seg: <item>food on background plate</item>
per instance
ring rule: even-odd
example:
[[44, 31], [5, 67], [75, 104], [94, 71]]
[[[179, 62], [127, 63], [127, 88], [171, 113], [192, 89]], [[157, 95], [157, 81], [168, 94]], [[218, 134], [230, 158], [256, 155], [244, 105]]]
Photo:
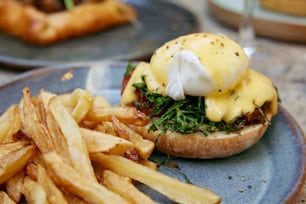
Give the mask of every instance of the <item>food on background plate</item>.
[[260, 0], [259, 3], [261, 7], [270, 11], [272, 11], [287, 14], [291, 15], [306, 16], [306, 1], [304, 0]]
[[0, 203], [24, 203], [23, 198], [24, 196], [26, 203], [48, 203], [53, 204], [64, 203], [81, 203], [85, 204], [118, 203], [156, 203], [152, 198], [140, 191], [134, 183], [140, 182], [157, 191], [177, 203], [221, 203], [221, 198], [209, 189], [190, 184], [168, 176], [157, 171], [157, 164], [148, 160], [154, 148], [154, 143], [144, 138], [128, 126], [132, 125], [143, 126], [149, 122], [147, 116], [133, 107], [123, 107], [111, 106], [103, 96], [94, 96], [86, 90], [77, 88], [70, 93], [59, 95], [43, 90], [37, 95], [32, 96], [29, 87], [24, 87], [23, 96], [18, 104], [12, 104], [0, 117], [0, 158], [1, 162], [0, 169]]
[[272, 117], [278, 112], [278, 98], [276, 89], [268, 78], [250, 68], [248, 58], [243, 49], [235, 42], [226, 36], [207, 33], [195, 33], [179, 37], [168, 42], [154, 52], [150, 62], [141, 62], [136, 65], [129, 65], [122, 84], [122, 93], [121, 104], [137, 108], [147, 114], [151, 119], [151, 123], [144, 127], [134, 126], [134, 130], [142, 134], [145, 138], [155, 142], [156, 146], [160, 151], [174, 156], [190, 158], [201, 158], [206, 159], [227, 157], [240, 153], [258, 142], [265, 132], [270, 123]]
[[[132, 6], [118, 0], [81, 0], [77, 1], [69, 0], [0, 0], [0, 11], [1, 15], [0, 20], [0, 31], [17, 37], [29, 43], [39, 45], [47, 45], [77, 37], [94, 33], [116, 26], [123, 24], [130, 23], [137, 18], [137, 12]], [[65, 2], [72, 2], [72, 4], [67, 4], [65, 7]]]

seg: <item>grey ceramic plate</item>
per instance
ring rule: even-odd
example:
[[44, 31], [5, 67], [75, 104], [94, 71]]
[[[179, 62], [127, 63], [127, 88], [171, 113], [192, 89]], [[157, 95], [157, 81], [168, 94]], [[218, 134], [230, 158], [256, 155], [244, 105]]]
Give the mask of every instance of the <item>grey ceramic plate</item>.
[[165, 0], [126, 0], [124, 1], [134, 6], [139, 14], [138, 18], [139, 22], [135, 25], [129, 24], [120, 26], [101, 32], [91, 35], [69, 40], [62, 43], [55, 44], [51, 46], [39, 47], [27, 44], [20, 40], [0, 32], [0, 63], [6, 66], [26, 69], [35, 67], [52, 65], [60, 63], [68, 63], [89, 62], [104, 59], [121, 59], [129, 60], [142, 59], [152, 55], [150, 54], [165, 42], [176, 37], [186, 34], [195, 32], [199, 30], [199, 24], [197, 18], [189, 11]]
[[[295, 121], [283, 107], [280, 107], [280, 111], [276, 117], [272, 120], [272, 124], [262, 139], [254, 146], [248, 150], [238, 155], [224, 159], [204, 160], [182, 159], [170, 158], [172, 162], [176, 163], [180, 167], [180, 171], [169, 169], [165, 166], [160, 167], [160, 171], [172, 176], [184, 180], [183, 174], [185, 174], [189, 180], [195, 184], [209, 188], [222, 197], [223, 203], [238, 204], [252, 203], [270, 204], [289, 203], [299, 191], [305, 181], [306, 149], [303, 133]], [[32, 70], [20, 76], [10, 83], [0, 86], [0, 112], [3, 112], [10, 104], [19, 102], [22, 94], [22, 90], [24, 86], [30, 86], [32, 94], [37, 94], [40, 88], [56, 93], [62, 93], [69, 92], [78, 87], [87, 89], [94, 94], [103, 94], [114, 104], [119, 103], [121, 80], [127, 63], [123, 62], [104, 62], [90, 66], [68, 67], [56, 67]], [[140, 185], [139, 188], [161, 203], [172, 203], [159, 194], [144, 186]], [[156, 152], [151, 156], [156, 160], [161, 161], [166, 159], [165, 155]], [[72, 76], [70, 79], [64, 76]]]

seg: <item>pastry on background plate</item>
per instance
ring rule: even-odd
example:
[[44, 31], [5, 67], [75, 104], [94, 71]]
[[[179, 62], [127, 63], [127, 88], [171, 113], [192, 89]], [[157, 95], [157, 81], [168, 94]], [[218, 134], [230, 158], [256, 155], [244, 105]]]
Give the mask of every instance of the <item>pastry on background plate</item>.
[[73, 38], [98, 32], [118, 25], [129, 23], [137, 18], [137, 12], [132, 6], [117, 0], [75, 0], [70, 6], [65, 4], [66, 0], [0, 0], [0, 31], [17, 37], [29, 43], [39, 45], [46, 45], [66, 40]]
[[281, 13], [295, 15], [306, 16], [306, 1], [304, 0], [260, 0], [259, 2], [261, 7], [268, 10]]

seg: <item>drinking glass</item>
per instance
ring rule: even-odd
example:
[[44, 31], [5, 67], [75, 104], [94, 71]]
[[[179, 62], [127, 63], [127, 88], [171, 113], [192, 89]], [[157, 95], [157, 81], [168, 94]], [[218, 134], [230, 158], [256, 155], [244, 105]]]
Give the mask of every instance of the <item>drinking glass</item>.
[[[240, 24], [238, 31], [238, 42], [244, 49], [250, 60], [250, 67], [255, 70], [264, 74], [269, 77], [272, 81], [276, 80], [282, 76], [290, 66], [290, 57], [289, 53], [286, 53], [285, 50], [280, 47], [278, 48], [275, 42], [274, 43], [270, 41], [266, 40], [261, 43], [257, 37], [254, 28], [254, 13], [256, 9], [257, 5], [257, 0], [243, 0], [243, 9], [242, 16]], [[273, 43], [273, 49], [271, 46]]]
[[246, 53], [249, 57], [253, 55], [256, 51], [255, 38], [255, 33], [253, 23], [254, 13], [256, 1], [254, 0], [243, 0], [243, 6], [242, 19], [239, 27], [238, 34], [238, 42], [244, 49]]

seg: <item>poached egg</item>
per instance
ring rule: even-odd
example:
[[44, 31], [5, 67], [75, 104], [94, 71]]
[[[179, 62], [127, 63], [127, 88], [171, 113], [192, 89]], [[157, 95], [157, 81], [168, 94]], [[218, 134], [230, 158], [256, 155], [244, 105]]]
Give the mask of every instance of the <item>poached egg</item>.
[[184, 100], [186, 95], [195, 96], [201, 96], [205, 97], [206, 116], [212, 121], [216, 122], [221, 121], [229, 122], [244, 114], [253, 112], [255, 108], [260, 107], [267, 101], [271, 102], [273, 114], [277, 112], [277, 93], [271, 81], [263, 75], [249, 68], [249, 61], [247, 56], [243, 49], [235, 42], [226, 36], [207, 33], [196, 33], [179, 37], [166, 43], [155, 51], [151, 59], [150, 63], [144, 62], [139, 63], [125, 89], [122, 95], [121, 103], [126, 104], [131, 103], [138, 98], [135, 93], [135, 88], [131, 85], [141, 81], [143, 75], [149, 90], [172, 98], [175, 100]]

